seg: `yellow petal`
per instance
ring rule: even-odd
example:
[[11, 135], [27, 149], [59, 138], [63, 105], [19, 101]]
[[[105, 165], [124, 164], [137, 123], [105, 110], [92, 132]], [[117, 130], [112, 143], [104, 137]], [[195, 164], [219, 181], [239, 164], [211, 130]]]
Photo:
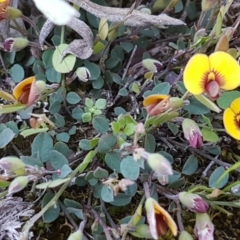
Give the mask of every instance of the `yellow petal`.
[[155, 104], [161, 102], [161, 101], [170, 97], [169, 95], [153, 94], [154, 95], [150, 95], [145, 98], [143, 102], [143, 106], [145, 107], [151, 105], [151, 104]]
[[222, 80], [220, 84], [219, 84], [222, 89], [226, 90], [230, 90], [234, 89], [238, 87], [240, 83], [240, 67], [237, 61], [229, 54], [228, 53], [219, 51], [214, 53], [209, 56], [210, 65], [210, 69], [220, 75]]
[[13, 96], [14, 96], [16, 100], [20, 100], [19, 99], [26, 90], [27, 88], [28, 90], [33, 82], [34, 80], [35, 82], [35, 77], [33, 76], [34, 77], [30, 77], [26, 79], [25, 79], [16, 85], [14, 89], [13, 90]]
[[157, 214], [160, 214], [165, 217], [164, 218], [173, 235], [176, 236], [177, 234], [177, 227], [175, 222], [172, 218], [170, 214], [163, 208], [154, 200], [154, 209]]
[[231, 106], [230, 104], [230, 108], [235, 114], [239, 114], [240, 112], [240, 97], [232, 101]]
[[195, 95], [197, 95], [201, 94], [205, 91], [204, 87], [204, 83], [203, 79], [205, 74], [209, 72], [210, 69], [209, 60], [208, 56], [204, 54], [196, 54], [189, 60], [186, 66], [183, 74], [183, 78], [184, 84], [187, 90], [191, 93]]
[[227, 108], [224, 112], [223, 117], [224, 126], [228, 134], [234, 138], [238, 140], [240, 140], [240, 129], [236, 124], [235, 119], [236, 115], [235, 114], [232, 110], [231, 108]]

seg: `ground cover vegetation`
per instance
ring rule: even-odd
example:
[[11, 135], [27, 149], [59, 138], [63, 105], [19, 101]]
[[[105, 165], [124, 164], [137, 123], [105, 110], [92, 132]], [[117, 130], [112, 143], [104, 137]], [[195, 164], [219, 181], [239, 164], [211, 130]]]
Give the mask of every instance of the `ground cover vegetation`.
[[101, 0], [97, 1], [83, 0], [0, 0], [0, 89], [0, 239], [22, 240], [27, 239], [120, 239], [175, 239], [184, 240], [239, 239], [240, 205], [240, 183], [239, 179], [240, 155], [240, 90], [239, 40], [240, 0], [201, 0], [161, 0], [145, 1]]

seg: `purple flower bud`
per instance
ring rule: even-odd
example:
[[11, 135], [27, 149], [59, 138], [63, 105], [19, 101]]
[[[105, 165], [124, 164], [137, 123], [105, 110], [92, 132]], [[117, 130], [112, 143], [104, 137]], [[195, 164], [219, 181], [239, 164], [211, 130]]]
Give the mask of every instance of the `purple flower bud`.
[[10, 52], [15, 51], [19, 51], [28, 46], [29, 42], [28, 39], [20, 37], [18, 38], [9, 38], [5, 40], [3, 46], [4, 46], [4, 50]]
[[196, 221], [194, 229], [194, 233], [198, 240], [214, 240], [214, 226], [208, 214], [206, 213], [197, 213], [196, 216]]
[[179, 194], [179, 199], [182, 204], [187, 207], [190, 211], [198, 213], [203, 213], [207, 212], [207, 211], [209, 207], [208, 203], [198, 195], [196, 194], [186, 192], [182, 192], [180, 193]]
[[190, 146], [194, 148], [199, 148], [203, 145], [202, 134], [198, 126], [193, 120], [186, 118], [185, 118], [182, 123], [182, 125], [184, 136], [189, 142]]

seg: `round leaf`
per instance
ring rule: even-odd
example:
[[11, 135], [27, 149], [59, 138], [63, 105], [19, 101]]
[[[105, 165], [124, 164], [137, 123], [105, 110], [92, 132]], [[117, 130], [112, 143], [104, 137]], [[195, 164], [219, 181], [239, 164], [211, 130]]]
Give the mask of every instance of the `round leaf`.
[[195, 173], [198, 168], [198, 162], [197, 158], [193, 155], [189, 156], [189, 157], [185, 163], [183, 167], [182, 173], [186, 175], [191, 175]]
[[132, 180], [136, 180], [138, 178], [140, 171], [139, 165], [137, 163], [133, 158], [134, 157], [129, 156], [125, 158], [124, 158], [121, 163], [120, 168], [121, 168], [121, 172], [125, 178]]
[[209, 187], [216, 188], [220, 188], [224, 187], [227, 183], [229, 178], [229, 174], [228, 174], [220, 181], [218, 185], [216, 185], [216, 184], [218, 180], [225, 171], [226, 170], [222, 167], [219, 167], [215, 169], [212, 173], [209, 179]]
[[58, 46], [57, 46], [54, 52], [53, 57], [53, 62], [52, 62], [54, 67], [57, 72], [63, 73], [67, 73], [71, 71], [72, 71], [76, 61], [76, 57], [75, 56], [70, 54], [63, 58], [62, 62], [61, 60], [62, 56], [61, 56], [63, 51], [68, 47], [68, 44], [62, 44]]

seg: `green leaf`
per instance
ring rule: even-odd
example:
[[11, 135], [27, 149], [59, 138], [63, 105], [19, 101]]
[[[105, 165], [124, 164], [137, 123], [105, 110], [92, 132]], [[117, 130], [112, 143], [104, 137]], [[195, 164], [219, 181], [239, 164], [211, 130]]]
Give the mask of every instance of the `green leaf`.
[[203, 127], [201, 130], [204, 142], [205, 141], [213, 142], [217, 142], [219, 141], [219, 137], [218, 136], [215, 132], [208, 128]]
[[26, 108], [26, 106], [27, 105], [23, 104], [15, 103], [17, 104], [5, 105], [0, 106], [0, 113], [2, 114], [16, 112]]
[[99, 66], [98, 65], [87, 60], [84, 63], [85, 66], [89, 71], [91, 75], [89, 79], [90, 80], [94, 80], [98, 79], [101, 73], [101, 70]]
[[108, 177], [109, 175], [108, 171], [98, 166], [94, 171], [93, 174], [95, 178], [99, 179], [103, 179]]
[[73, 55], [69, 54], [61, 61], [62, 56], [61, 58], [62, 53], [68, 46], [68, 44], [62, 44], [58, 46], [57, 45], [54, 52], [52, 60], [53, 65], [56, 71], [62, 73], [67, 73], [71, 71], [72, 71], [76, 61], [76, 57]]
[[81, 99], [79, 95], [77, 93], [73, 92], [69, 92], [66, 97], [67, 102], [71, 104], [77, 104]]
[[12, 141], [15, 135], [15, 133], [9, 128], [5, 128], [7, 129], [2, 130], [0, 134], [0, 148], [4, 148], [6, 145]]
[[91, 108], [94, 106], [94, 103], [92, 99], [88, 98], [87, 99], [86, 97], [85, 102], [86, 107], [90, 109]]
[[176, 124], [169, 122], [167, 123], [168, 127], [175, 136], [178, 134], [179, 130], [179, 126]]
[[194, 174], [198, 168], [198, 160], [194, 155], [190, 155], [184, 165], [182, 171], [183, 174], [188, 175], [189, 175], [189, 176]]
[[49, 48], [45, 50], [42, 55], [42, 59], [44, 64], [46, 68], [49, 67], [53, 66], [52, 65], [52, 59], [54, 51], [54, 49]]
[[20, 135], [21, 135], [25, 138], [32, 135], [44, 132], [46, 132], [50, 129], [46, 127], [44, 128], [35, 128], [35, 129], [33, 128], [27, 129], [21, 132]]
[[105, 109], [106, 105], [106, 100], [104, 99], [98, 99], [95, 103], [95, 107], [98, 109], [102, 109], [100, 110]]
[[128, 136], [134, 135], [132, 134], [135, 132], [135, 128], [136, 124], [134, 123], [127, 123], [126, 126], [123, 131], [125, 135], [126, 134]]
[[155, 137], [151, 134], [147, 134], [145, 137], [144, 144], [145, 150], [150, 153], [154, 153], [155, 151], [156, 144]]
[[131, 202], [132, 198], [132, 197], [123, 193], [119, 193], [117, 194], [119, 195], [115, 196], [114, 201], [111, 202], [111, 205], [118, 206], [125, 206], [127, 205]]
[[63, 132], [61, 133], [60, 133], [56, 135], [56, 139], [59, 141], [66, 142], [67, 143], [69, 141], [70, 137], [68, 133], [64, 132]]
[[66, 157], [69, 157], [70, 151], [70, 150], [67, 144], [66, 144], [62, 142], [57, 142], [54, 146], [54, 150], [55, 150], [61, 153]]
[[13, 121], [8, 121], [6, 124], [6, 126], [12, 130], [15, 134], [14, 138], [15, 137], [16, 139], [17, 135], [18, 137], [19, 131], [17, 124]]
[[79, 120], [78, 121], [82, 119], [82, 114], [83, 116], [84, 112], [80, 107], [75, 107], [72, 111], [72, 116], [75, 120]]
[[233, 100], [235, 100], [235, 99], [240, 97], [240, 92], [238, 91], [227, 91], [229, 92], [225, 92], [217, 99], [217, 103], [220, 108], [225, 109], [229, 107]]
[[50, 153], [49, 160], [54, 169], [57, 169], [55, 170], [61, 169], [64, 164], [68, 164], [68, 161], [66, 157], [61, 153], [55, 150], [52, 150]]
[[202, 95], [194, 95], [194, 96], [197, 100], [208, 108], [215, 112], [220, 113], [221, 111], [221, 109], [212, 101], [205, 96], [206, 95], [200, 94]]
[[121, 172], [125, 178], [132, 180], [137, 180], [138, 177], [140, 172], [140, 168], [136, 161], [130, 156], [129, 156], [125, 158], [121, 161], [120, 168], [121, 168]]
[[101, 190], [101, 199], [105, 202], [112, 202], [114, 199], [113, 189], [109, 187], [104, 185]]
[[105, 159], [104, 160], [108, 167], [114, 171], [118, 172], [116, 173], [121, 173], [121, 167], [120, 169], [121, 160], [121, 156], [119, 152], [114, 151], [112, 152], [111, 152], [105, 155]]
[[79, 147], [84, 150], [88, 150], [87, 151], [92, 149], [97, 145], [99, 140], [98, 138], [95, 138], [90, 140], [86, 139], [83, 139], [79, 141]]
[[160, 83], [155, 86], [151, 91], [147, 91], [142, 95], [145, 97], [146, 97], [153, 94], [169, 94], [170, 90], [171, 87], [169, 83], [165, 82], [161, 83]]
[[90, 122], [92, 119], [92, 114], [89, 112], [85, 113], [82, 114], [82, 119], [83, 123]]
[[10, 74], [12, 78], [12, 80], [16, 83], [17, 83], [23, 80], [24, 78], [24, 70], [22, 66], [18, 64], [14, 64], [10, 69]]
[[210, 112], [209, 108], [204, 105], [198, 101], [198, 100], [194, 98], [191, 98], [189, 99], [190, 103], [189, 105], [184, 106], [184, 109], [188, 111], [191, 114], [200, 115], [205, 114]]
[[116, 145], [117, 141], [117, 137], [112, 134], [105, 134], [103, 135], [102, 135], [99, 141], [98, 146], [97, 148], [100, 153], [107, 153]]
[[215, 169], [212, 173], [209, 179], [209, 187], [214, 188], [220, 188], [224, 187], [227, 183], [229, 178], [229, 174], [225, 175], [225, 176], [217, 185], [218, 179], [222, 176], [220, 175], [224, 174], [225, 170], [223, 167], [219, 167]]
[[[43, 221], [46, 223], [50, 223], [57, 219], [59, 217], [60, 213], [60, 207], [58, 202], [56, 202], [54, 206], [50, 207], [43, 215]], [[54, 193], [47, 192], [44, 196], [42, 201], [41, 204], [41, 208], [44, 208], [51, 200], [55, 195]]]
[[41, 183], [37, 185], [36, 186], [37, 189], [43, 189], [50, 188], [54, 188], [59, 186], [70, 180], [70, 178], [66, 178], [64, 179], [57, 179], [50, 181]]
[[61, 102], [59, 101], [54, 101], [50, 106], [49, 111], [51, 114], [55, 114], [59, 112], [61, 108]]
[[109, 120], [106, 118], [101, 116], [97, 116], [93, 118], [93, 122], [92, 123], [94, 128], [98, 133], [102, 133], [102, 134], [106, 133], [109, 129]]
[[36, 153], [38, 153], [42, 161], [42, 162], [46, 162], [49, 158], [50, 153], [53, 148], [53, 141], [51, 137], [48, 133], [39, 133], [34, 139], [32, 143], [32, 155]]

